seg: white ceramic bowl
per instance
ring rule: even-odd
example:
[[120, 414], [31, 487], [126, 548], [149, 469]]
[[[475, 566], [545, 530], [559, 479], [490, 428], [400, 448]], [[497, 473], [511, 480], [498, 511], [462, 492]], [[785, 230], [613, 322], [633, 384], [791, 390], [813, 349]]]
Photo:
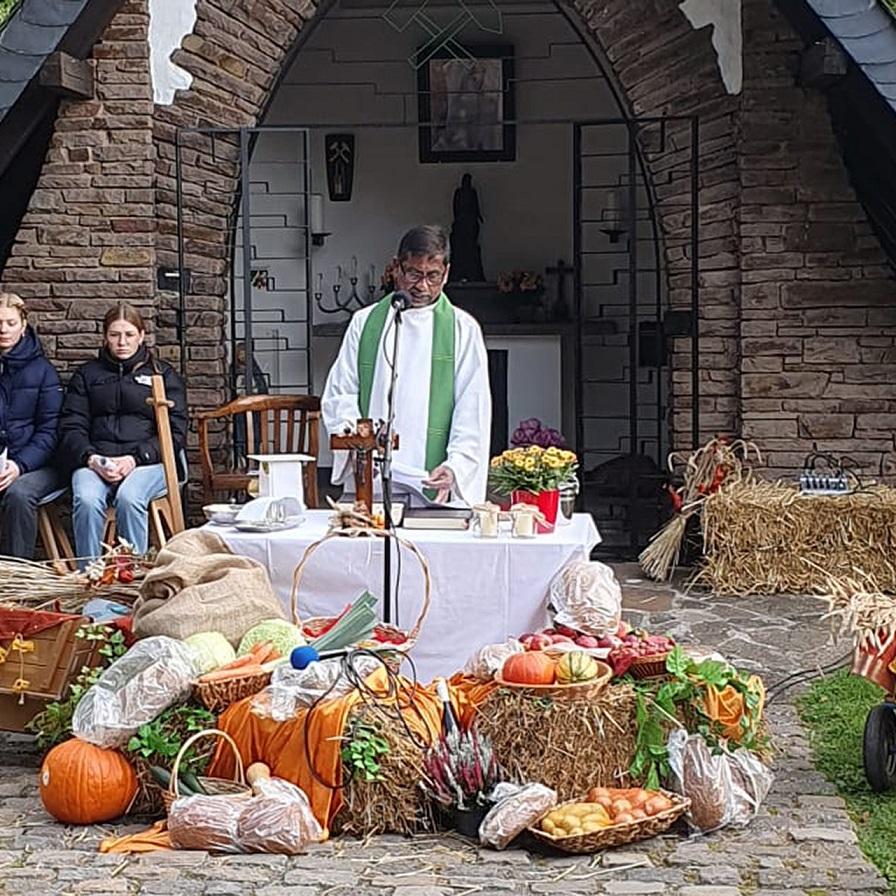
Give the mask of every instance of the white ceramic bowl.
[[241, 505], [229, 504], [210, 504], [203, 507], [204, 513], [208, 521], [217, 524], [228, 525], [233, 524], [238, 514], [241, 509]]

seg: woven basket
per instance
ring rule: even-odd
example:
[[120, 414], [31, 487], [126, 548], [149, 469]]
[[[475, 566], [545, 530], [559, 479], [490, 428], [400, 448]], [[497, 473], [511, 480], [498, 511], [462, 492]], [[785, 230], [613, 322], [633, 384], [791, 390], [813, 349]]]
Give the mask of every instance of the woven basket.
[[668, 809], [654, 816], [633, 822], [610, 826], [591, 833], [564, 837], [554, 837], [537, 827], [545, 816], [563, 806], [583, 802], [583, 799], [566, 801], [543, 813], [536, 823], [529, 827], [529, 833], [538, 841], [560, 851], [577, 854], [585, 854], [633, 843], [656, 836], [670, 828], [674, 822], [690, 807], [690, 800], [672, 792], [662, 790], [658, 792], [673, 801], [673, 805]]
[[660, 677], [664, 677], [668, 675], [666, 667], [666, 660], [671, 650], [660, 654], [651, 655], [636, 658], [627, 671], [634, 677], [640, 679]]
[[569, 684], [526, 684], [507, 681], [502, 677], [500, 672], [496, 673], [494, 680], [499, 686], [529, 692], [532, 697], [548, 697], [554, 699], [574, 701], [593, 699], [605, 689], [611, 680], [613, 673], [610, 666], [600, 661], [596, 661], [598, 668], [597, 677], [589, 681]]
[[271, 679], [271, 672], [261, 672], [221, 681], [205, 681], [197, 680], [192, 683], [194, 697], [207, 709], [216, 713], [221, 712], [232, 704], [257, 693], [269, 684]]
[[180, 765], [184, 755], [191, 745], [199, 739], [208, 736], [223, 737], [232, 749], [235, 759], [235, 780], [206, 776], [197, 776], [197, 779], [209, 797], [250, 798], [253, 790], [246, 784], [242, 758], [237, 745], [227, 733], [219, 729], [206, 729], [196, 733], [186, 740], [177, 755], [171, 771], [171, 779], [168, 789], [161, 792], [166, 811], [170, 812], [173, 802], [181, 796], [178, 789]]
[[424, 597], [418, 617], [411, 629], [406, 632], [385, 623], [378, 623], [377, 628], [406, 637], [402, 644], [393, 644], [377, 648], [378, 654], [383, 657], [385, 662], [397, 671], [405, 655], [409, 653], [415, 644], [431, 603], [431, 577], [428, 563], [425, 558], [413, 543], [384, 530], [335, 530], [308, 546], [294, 571], [291, 595], [291, 607], [293, 622], [311, 637], [315, 637], [314, 633], [319, 631], [336, 617], [311, 617], [303, 623], [298, 614], [297, 603], [299, 587], [307, 564], [314, 552], [325, 542], [334, 538], [347, 537], [361, 537], [358, 531], [373, 537], [393, 538], [401, 551], [402, 546], [410, 550], [421, 566], [424, 580]]

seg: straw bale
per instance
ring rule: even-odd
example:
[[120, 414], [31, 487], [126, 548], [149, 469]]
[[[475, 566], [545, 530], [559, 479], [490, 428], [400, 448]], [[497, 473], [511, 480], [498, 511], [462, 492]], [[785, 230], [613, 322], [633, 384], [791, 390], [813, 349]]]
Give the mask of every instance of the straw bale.
[[479, 730], [491, 739], [498, 761], [511, 778], [526, 782], [540, 782], [556, 790], [561, 800], [579, 797], [592, 786], [627, 786], [631, 783], [627, 772], [634, 758], [636, 730], [636, 703], [633, 689], [627, 685], [612, 685], [596, 697], [585, 700], [562, 700], [534, 697], [521, 690], [505, 688], [496, 689], [477, 710]]
[[729, 484], [707, 498], [702, 509], [702, 521], [705, 560], [691, 584], [704, 586], [719, 594], [826, 593], [832, 578], [852, 574], [872, 576], [881, 591], [895, 592], [896, 584], [896, 489], [883, 486], [870, 486], [852, 494], [836, 496], [802, 496], [795, 485], [747, 479]]
[[[389, 752], [379, 758], [380, 780], [370, 783], [356, 777], [347, 782], [343, 792], [344, 803], [334, 821], [334, 831], [365, 837], [376, 834], [391, 833], [410, 835], [435, 829], [431, 805], [419, 785], [423, 775], [423, 750], [413, 742], [402, 726], [395, 724], [394, 719], [390, 725], [379, 725], [379, 734], [389, 743]], [[380, 714], [365, 706], [358, 714], [365, 721], [382, 721]], [[349, 720], [347, 732], [354, 721], [354, 717]]]

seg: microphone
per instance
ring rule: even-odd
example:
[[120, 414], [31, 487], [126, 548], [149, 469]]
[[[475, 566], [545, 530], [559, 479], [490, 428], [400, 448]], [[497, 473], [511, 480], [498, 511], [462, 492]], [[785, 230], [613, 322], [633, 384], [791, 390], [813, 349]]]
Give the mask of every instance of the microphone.
[[[290, 655], [290, 665], [297, 670], [303, 670], [313, 663], [334, 658], [344, 658], [358, 648], [350, 647], [320, 652], [311, 645], [304, 645], [293, 649]], [[381, 650], [389, 650], [386, 646], [372, 648], [366, 648], [367, 652], [376, 653]]]
[[391, 306], [398, 311], [404, 311], [412, 306], [412, 299], [409, 293], [403, 290], [394, 292], [391, 298]]

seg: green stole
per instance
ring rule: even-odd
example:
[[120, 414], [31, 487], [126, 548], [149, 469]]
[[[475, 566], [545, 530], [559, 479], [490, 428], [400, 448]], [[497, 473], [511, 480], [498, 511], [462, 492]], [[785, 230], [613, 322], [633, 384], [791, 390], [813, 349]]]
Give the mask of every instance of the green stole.
[[[454, 407], [455, 357], [455, 315], [453, 307], [443, 291], [436, 302], [433, 314], [433, 332], [426, 446], [425, 455], [427, 473], [445, 461]], [[358, 353], [359, 407], [362, 419], [368, 417], [375, 368], [380, 349], [381, 338], [389, 316], [391, 293], [380, 300], [366, 319], [360, 338]], [[435, 490], [428, 489], [423, 492], [432, 500]]]

